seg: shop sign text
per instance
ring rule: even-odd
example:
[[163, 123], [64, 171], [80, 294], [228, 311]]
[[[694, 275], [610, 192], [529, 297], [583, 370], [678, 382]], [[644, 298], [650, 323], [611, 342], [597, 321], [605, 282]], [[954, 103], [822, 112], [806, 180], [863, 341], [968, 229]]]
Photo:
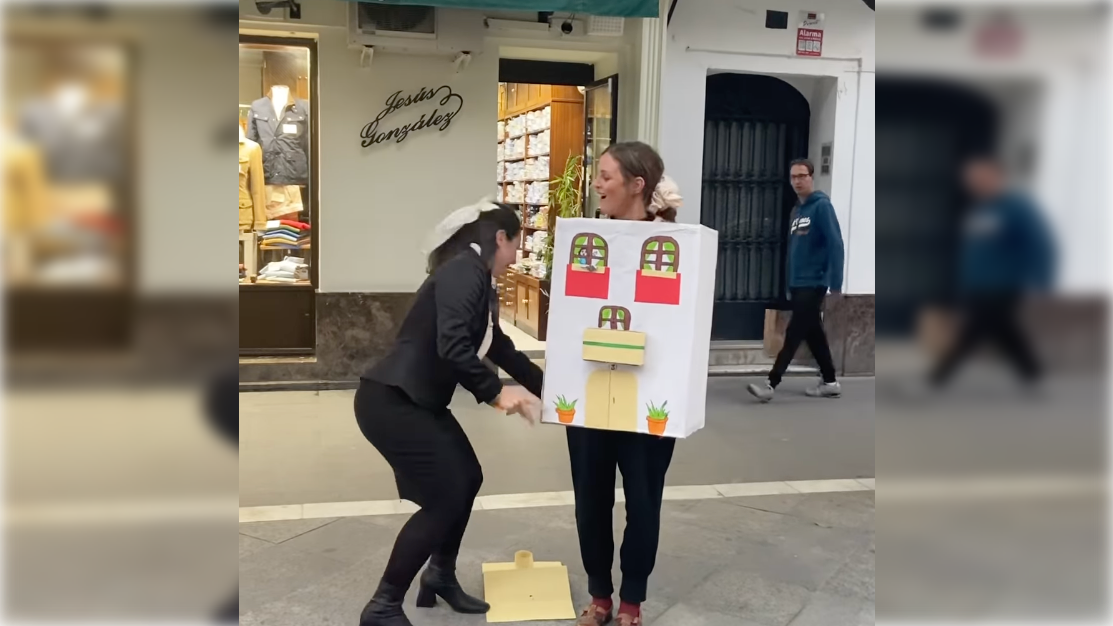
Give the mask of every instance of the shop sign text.
[[811, 56], [818, 57], [822, 55], [823, 30], [819, 29], [798, 27], [796, 53], [799, 56]]
[[[463, 99], [461, 95], [453, 92], [449, 86], [443, 85], [437, 88], [425, 87], [414, 93], [405, 96], [401, 91], [393, 92], [385, 102], [385, 107], [377, 115], [374, 120], [365, 125], [360, 133], [362, 148], [387, 142], [393, 139], [395, 143], [401, 143], [407, 139], [411, 133], [429, 128], [435, 128], [439, 131], [445, 131], [462, 109]], [[440, 95], [436, 108], [429, 113], [424, 113], [415, 121], [385, 130], [379, 130], [386, 119], [393, 114], [408, 107], [436, 99]]]

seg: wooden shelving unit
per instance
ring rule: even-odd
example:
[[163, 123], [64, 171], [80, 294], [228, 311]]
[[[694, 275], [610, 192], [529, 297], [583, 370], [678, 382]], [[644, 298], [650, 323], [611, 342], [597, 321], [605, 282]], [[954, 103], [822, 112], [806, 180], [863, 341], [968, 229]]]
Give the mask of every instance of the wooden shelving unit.
[[[524, 202], [529, 198], [523, 197], [520, 202], [508, 197], [508, 190], [516, 183], [528, 184], [549, 181], [560, 176], [563, 172], [568, 158], [574, 155], [582, 156], [584, 149], [584, 96], [577, 87], [552, 85], [501, 83], [499, 87], [499, 118], [504, 132], [498, 136], [498, 142], [504, 144], [509, 139], [524, 137], [524, 155], [500, 159], [499, 170], [505, 179], [505, 164], [521, 162], [538, 157], [549, 157], [548, 178], [535, 177], [528, 180], [505, 180], [499, 182], [503, 202], [521, 207], [523, 218], [528, 216], [527, 207], [546, 207], [548, 198], [548, 184], [544, 196], [545, 204]], [[548, 310], [548, 281], [511, 270], [497, 279], [500, 299], [500, 315], [540, 341], [545, 341]], [[513, 134], [506, 132], [511, 119], [545, 109], [550, 106], [549, 125]], [[530, 139], [545, 131], [549, 131], [549, 150], [536, 154], [530, 154]], [[551, 236], [555, 218], [548, 216], [543, 227], [531, 226], [523, 221], [525, 236], [544, 229]]]

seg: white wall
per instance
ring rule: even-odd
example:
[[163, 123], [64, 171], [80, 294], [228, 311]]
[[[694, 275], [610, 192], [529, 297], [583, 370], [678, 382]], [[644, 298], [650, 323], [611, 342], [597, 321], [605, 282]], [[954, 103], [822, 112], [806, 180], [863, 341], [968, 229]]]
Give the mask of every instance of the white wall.
[[[463, 73], [455, 74], [448, 58], [376, 54], [369, 70], [359, 66], [359, 52], [347, 49], [343, 33], [325, 32], [319, 44], [320, 89], [320, 136], [319, 289], [323, 292], [413, 292], [425, 278], [425, 262], [421, 249], [430, 229], [448, 213], [494, 192], [495, 126], [497, 119], [498, 52], [489, 49], [476, 56]], [[359, 133], [363, 126], [374, 118], [389, 95], [398, 90], [407, 93], [447, 84], [464, 98], [463, 108], [447, 130], [426, 129], [413, 134], [400, 144], [390, 143], [361, 148]], [[385, 118], [383, 130], [414, 121], [437, 106], [435, 102], [410, 106]]]
[[[861, 76], [858, 104], [856, 133], [852, 167], [852, 186], [850, 194], [850, 213], [845, 234], [848, 242], [844, 287], [845, 293], [868, 294], [875, 293], [875, 118], [875, 74], [864, 72]], [[836, 161], [833, 166], [835, 172], [840, 168], [840, 163]]]
[[[833, 177], [829, 174], [825, 175], [821, 173], [821, 148], [824, 143], [833, 142], [835, 133], [837, 94], [837, 79], [829, 77], [813, 79], [812, 96], [809, 100], [811, 111], [808, 158], [813, 162], [816, 168], [814, 179], [815, 188], [830, 194]], [[837, 166], [851, 167], [851, 164], [840, 164], [832, 161], [832, 173]]]
[[[868, 9], [861, 0], [825, 0], [821, 2], [799, 2], [795, 0], [780, 0], [773, 2], [758, 0], [699, 0], [691, 2], [678, 2], [668, 31], [670, 43], [669, 53], [673, 51], [671, 44], [675, 44], [682, 49], [686, 46], [743, 52], [795, 54], [796, 29], [800, 11], [821, 11], [825, 14], [824, 27], [823, 56], [831, 58], [864, 58], [867, 62], [867, 69], [873, 69], [874, 49], [874, 12]], [[789, 27], [785, 30], [765, 29], [766, 9], [789, 12]]]
[[[817, 7], [788, 4], [766, 6], [752, 0], [716, 1], [678, 4], [668, 35], [662, 90], [662, 116], [660, 149], [670, 175], [677, 181], [686, 202], [677, 219], [687, 223], [699, 223], [702, 180], [703, 128], [707, 75], [723, 71], [773, 75], [793, 83], [812, 104], [813, 130], [833, 139], [833, 169], [830, 181], [824, 181], [839, 220], [848, 252], [844, 290], [848, 293], [873, 293], [872, 239], [873, 197], [873, 127], [860, 128], [859, 79], [867, 75], [872, 86], [874, 14], [858, 0], [832, 0], [824, 5], [824, 59], [794, 57], [797, 11]], [[766, 8], [790, 11], [789, 30], [768, 30], [764, 26]], [[855, 246], [869, 242], [870, 250], [857, 253], [849, 249], [853, 240]], [[870, 228], [870, 234], [855, 238], [853, 231], [858, 226]], [[870, 188], [869, 194], [857, 192], [862, 185]], [[867, 165], [856, 171], [856, 161]], [[818, 145], [810, 147], [818, 158]], [[862, 268], [852, 265], [862, 258]]]

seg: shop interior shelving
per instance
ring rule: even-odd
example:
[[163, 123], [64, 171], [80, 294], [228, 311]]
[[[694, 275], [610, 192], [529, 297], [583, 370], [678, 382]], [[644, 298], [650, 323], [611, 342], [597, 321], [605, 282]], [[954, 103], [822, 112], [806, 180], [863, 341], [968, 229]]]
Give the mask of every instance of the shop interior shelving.
[[[505, 147], [507, 140], [523, 137], [524, 149], [522, 155], [505, 158], [505, 150], [500, 150], [497, 185], [504, 203], [518, 206], [523, 218], [523, 256], [529, 256], [527, 238], [537, 231], [546, 231], [551, 236], [554, 219], [546, 214], [535, 222], [529, 219], [531, 208], [546, 211], [548, 198], [547, 185], [541, 202], [525, 202], [536, 198], [508, 198], [508, 190], [516, 183], [529, 184], [550, 181], [562, 175], [569, 156], [582, 156], [584, 149], [584, 97], [579, 87], [569, 86], [514, 83], [499, 83], [499, 127], [501, 131], [496, 140]], [[548, 281], [512, 269], [498, 279], [502, 317], [537, 339], [544, 341], [548, 310]], [[543, 156], [548, 156], [549, 166], [545, 177], [537, 176], [522, 180], [505, 180], [505, 165]], [[550, 112], [548, 125], [511, 134], [507, 130], [510, 120], [548, 108]], [[531, 153], [530, 142], [544, 131], [549, 131], [549, 150]]]

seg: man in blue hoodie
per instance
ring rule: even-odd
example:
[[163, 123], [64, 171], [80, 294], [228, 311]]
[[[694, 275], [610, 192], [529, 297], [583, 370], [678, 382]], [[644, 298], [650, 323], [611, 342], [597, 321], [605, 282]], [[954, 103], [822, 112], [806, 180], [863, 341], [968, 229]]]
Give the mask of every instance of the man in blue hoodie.
[[966, 218], [962, 235], [959, 284], [963, 305], [964, 320], [957, 340], [932, 371], [931, 380], [937, 387], [945, 384], [964, 360], [986, 340], [996, 345], [1009, 359], [1025, 382], [1033, 382], [1039, 377], [1040, 367], [1019, 322], [1019, 310], [1027, 293], [1045, 291], [1051, 288], [1055, 270], [1054, 245], [1048, 228], [1036, 207], [1024, 196], [1007, 188], [1004, 169], [993, 157], [978, 157], [968, 161], [964, 169], [965, 183], [976, 202]]
[[806, 159], [797, 159], [790, 163], [790, 180], [799, 200], [792, 213], [789, 237], [787, 267], [788, 294], [793, 314], [786, 330], [784, 342], [766, 384], [749, 384], [748, 391], [762, 402], [769, 402], [802, 341], [806, 342], [820, 368], [822, 383], [805, 391], [812, 397], [839, 397], [842, 389], [836, 379], [833, 361], [822, 321], [822, 306], [829, 289], [833, 295], [841, 292], [843, 278], [844, 246], [838, 221], [828, 196], [821, 191], [814, 190], [814, 165]]

